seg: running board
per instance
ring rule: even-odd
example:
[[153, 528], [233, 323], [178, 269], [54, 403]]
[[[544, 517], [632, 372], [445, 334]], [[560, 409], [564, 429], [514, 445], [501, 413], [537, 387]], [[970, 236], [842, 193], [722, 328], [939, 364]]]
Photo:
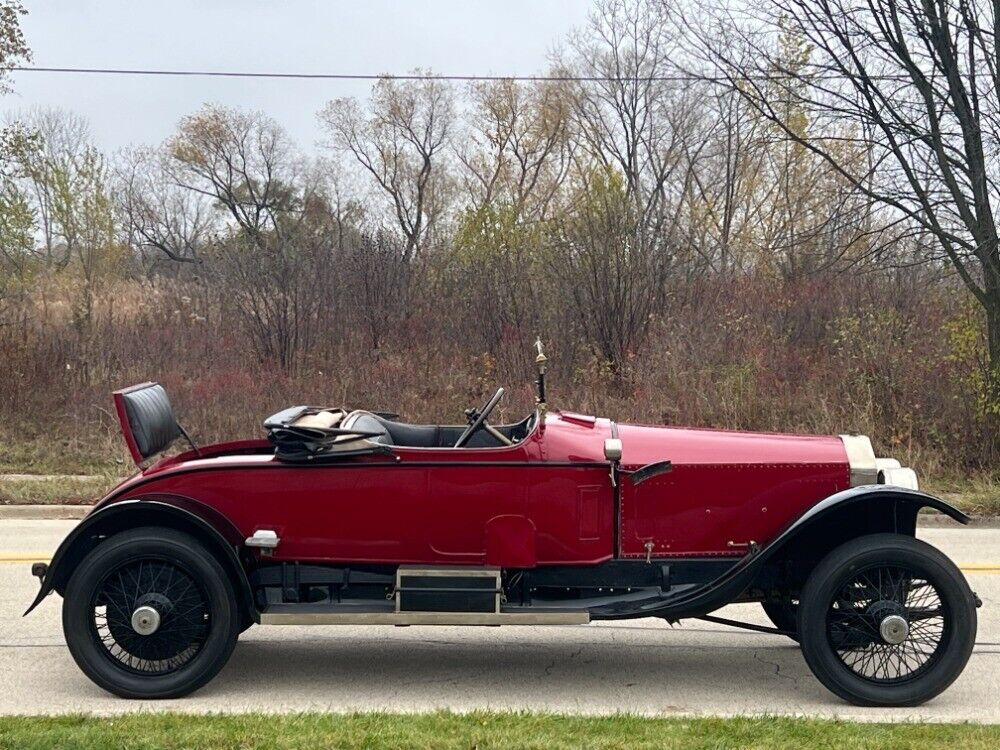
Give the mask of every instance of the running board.
[[472, 626], [527, 625], [576, 625], [590, 623], [589, 612], [576, 610], [533, 612], [528, 611], [488, 612], [435, 612], [368, 610], [350, 611], [324, 605], [282, 604], [270, 606], [260, 614], [260, 623], [274, 625], [468, 625]]

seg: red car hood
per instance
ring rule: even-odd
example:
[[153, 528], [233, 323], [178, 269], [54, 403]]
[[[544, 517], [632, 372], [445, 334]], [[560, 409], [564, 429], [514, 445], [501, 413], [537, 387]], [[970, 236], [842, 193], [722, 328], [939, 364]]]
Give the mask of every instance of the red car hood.
[[[838, 436], [824, 436], [745, 432], [727, 430], [626, 424], [618, 423], [616, 432], [623, 443], [622, 468], [633, 469], [652, 463], [668, 460], [675, 466], [764, 465], [775, 466], [782, 465], [841, 464], [847, 469], [848, 457], [843, 440]], [[603, 440], [612, 436], [612, 421], [569, 412], [553, 412], [546, 417], [546, 442], [547, 460], [604, 461]]]

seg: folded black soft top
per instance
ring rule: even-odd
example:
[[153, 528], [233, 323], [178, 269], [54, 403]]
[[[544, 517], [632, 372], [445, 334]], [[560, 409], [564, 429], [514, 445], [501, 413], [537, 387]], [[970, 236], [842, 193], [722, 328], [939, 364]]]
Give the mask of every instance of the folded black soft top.
[[370, 439], [379, 437], [381, 433], [338, 427], [350, 411], [339, 407], [295, 406], [280, 411], [268, 417], [263, 424], [269, 440], [275, 446], [277, 458], [289, 461], [307, 461], [321, 459], [335, 459], [380, 452], [390, 452], [389, 447]]

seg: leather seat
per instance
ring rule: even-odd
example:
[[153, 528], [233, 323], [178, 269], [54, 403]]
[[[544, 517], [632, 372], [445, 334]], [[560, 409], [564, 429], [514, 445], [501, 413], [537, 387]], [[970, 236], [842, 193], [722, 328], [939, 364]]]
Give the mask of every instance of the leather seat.
[[435, 447], [451, 447], [451, 445], [442, 443], [441, 427], [437, 425], [422, 425], [410, 424], [387, 420], [380, 420], [387, 430], [395, 445], [402, 446], [430, 448]]
[[355, 430], [368, 433], [377, 433], [372, 437], [368, 438], [368, 440], [386, 445], [394, 445], [393, 440], [386, 427], [378, 417], [370, 412], [362, 410], [356, 410], [349, 413], [340, 423], [339, 429], [346, 430]]

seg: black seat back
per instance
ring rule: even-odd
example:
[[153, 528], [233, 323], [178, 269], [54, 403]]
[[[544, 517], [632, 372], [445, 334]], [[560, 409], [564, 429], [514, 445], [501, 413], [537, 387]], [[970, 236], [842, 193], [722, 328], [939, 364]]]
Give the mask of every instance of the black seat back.
[[156, 383], [145, 383], [114, 392], [115, 405], [125, 438], [136, 464], [162, 451], [184, 434], [175, 416], [169, 399], [163, 387]]

